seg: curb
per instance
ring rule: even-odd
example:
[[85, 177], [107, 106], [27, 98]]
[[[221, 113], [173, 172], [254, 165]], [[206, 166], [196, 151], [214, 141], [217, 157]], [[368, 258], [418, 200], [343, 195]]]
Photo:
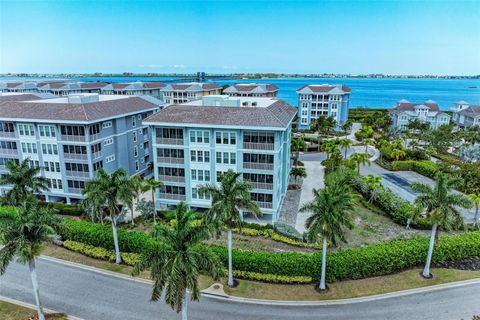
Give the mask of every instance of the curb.
[[[201, 291], [201, 295], [206, 298], [249, 304], [287, 306], [324, 306], [341, 305], [374, 301], [422, 293], [428, 293], [446, 289], [455, 288], [470, 285], [480, 284], [480, 278], [447, 283], [393, 292], [353, 298], [325, 300], [317, 301], [308, 301], [302, 300], [298, 301], [278, 300], [271, 300], [247, 298], [228, 295], [224, 296], [214, 293], [205, 292], [205, 289]], [[149, 285], [153, 283], [151, 280], [136, 278], [118, 273], [76, 263], [60, 259], [41, 255], [40, 259], [49, 261], [109, 276], [121, 279]]]
[[[36, 308], [37, 308], [35, 305], [24, 302], [10, 298], [0, 295], [0, 301], [2, 301], [13, 304], [23, 307], [27, 308], [32, 309], [32, 312], [36, 312]], [[72, 320], [84, 320], [81, 318], [75, 317], [70, 315], [66, 315], [67, 319]], [[56, 311], [46, 308], [43, 308], [45, 313], [58, 313], [60, 312]]]

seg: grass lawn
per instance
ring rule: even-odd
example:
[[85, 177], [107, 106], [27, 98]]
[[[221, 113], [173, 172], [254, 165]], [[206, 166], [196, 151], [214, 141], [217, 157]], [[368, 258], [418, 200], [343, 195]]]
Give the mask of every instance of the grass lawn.
[[[328, 293], [322, 294], [317, 293], [314, 289], [315, 284], [301, 285], [290, 285], [272, 284], [246, 280], [240, 280], [240, 285], [236, 288], [230, 288], [225, 285], [224, 288], [227, 294], [236, 296], [263, 299], [288, 300], [322, 300], [348, 298], [364, 296], [428, 286], [437, 284], [476, 278], [480, 278], [480, 271], [468, 271], [449, 269], [432, 268], [432, 272], [434, 279], [426, 280], [419, 275], [421, 269], [414, 269], [395, 274], [370, 278], [366, 279], [341, 281], [329, 284], [330, 290]], [[131, 275], [132, 267], [95, 259], [83, 255], [54, 245], [48, 244], [42, 254], [57, 258], [120, 273], [127, 275]], [[212, 285], [214, 282], [211, 278], [204, 276], [200, 276], [200, 287], [204, 289]], [[149, 278], [148, 272], [144, 272], [139, 276], [145, 279]]]
[[[35, 315], [36, 315], [36, 311], [32, 309], [21, 306], [14, 304], [2, 301], [0, 301], [0, 319], [5, 320], [26, 320]], [[47, 313], [46, 318], [49, 319], [66, 320], [67, 318], [61, 315], [48, 315]]]

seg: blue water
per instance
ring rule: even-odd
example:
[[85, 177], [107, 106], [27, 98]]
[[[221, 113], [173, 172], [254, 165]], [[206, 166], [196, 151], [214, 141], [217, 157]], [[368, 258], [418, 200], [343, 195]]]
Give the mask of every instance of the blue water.
[[[391, 108], [399, 99], [406, 99], [412, 102], [421, 102], [430, 99], [438, 102], [442, 110], [449, 110], [456, 101], [463, 100], [473, 104], [480, 104], [480, 79], [386, 79], [364, 78], [281, 78], [277, 79], [243, 79], [214, 81], [220, 85], [236, 83], [271, 83], [277, 85], [279, 89], [279, 97], [296, 106], [297, 102], [297, 95], [295, 91], [306, 84], [344, 84], [352, 88], [350, 107], [385, 108]], [[136, 81], [165, 81], [173, 78], [163, 77], [95, 77], [93, 78], [77, 78], [78, 80], [89, 81], [123, 82]], [[2, 80], [11, 79], [3, 77]]]

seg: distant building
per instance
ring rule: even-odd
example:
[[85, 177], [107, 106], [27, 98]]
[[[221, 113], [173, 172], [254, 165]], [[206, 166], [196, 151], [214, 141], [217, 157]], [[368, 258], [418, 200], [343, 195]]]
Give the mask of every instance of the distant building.
[[389, 111], [393, 126], [399, 128], [404, 128], [412, 121], [416, 119], [424, 123], [428, 123], [432, 129], [436, 129], [442, 125], [449, 124], [451, 116], [446, 113], [441, 111], [437, 103], [432, 100], [428, 100], [422, 103], [412, 103], [404, 99], [397, 102], [397, 105]]
[[0, 92], [21, 92], [19, 93], [26, 92], [37, 92], [37, 83], [33, 81], [13, 81], [5, 82], [7, 81], [4, 81], [0, 82]]
[[163, 94], [163, 99], [166, 105], [185, 103], [188, 102], [201, 99], [203, 96], [210, 95], [217, 95], [221, 93], [221, 86], [214, 83], [205, 83], [194, 82], [190, 83], [169, 84], [160, 90]]
[[104, 82], [48, 82], [44, 83], [37, 83], [37, 92], [46, 92], [54, 94], [58, 96], [64, 96], [72, 94], [81, 93], [100, 93], [103, 87], [104, 87], [108, 84]]
[[261, 209], [266, 219], [272, 223], [277, 220], [288, 185], [290, 169], [290, 148], [291, 126], [296, 110], [280, 99], [259, 97], [229, 97], [225, 95], [211, 95], [188, 103], [171, 105], [144, 120], [152, 129], [155, 179], [164, 183], [163, 187], [158, 190], [158, 206], [175, 205], [184, 200], [192, 207], [207, 208], [211, 205], [210, 199], [198, 191], [199, 187], [207, 183], [219, 182], [221, 174], [231, 169], [242, 174], [243, 179], [252, 183], [253, 187], [250, 196]]
[[351, 89], [344, 85], [330, 85], [326, 84], [318, 85], [315, 84], [311, 85], [306, 85], [297, 90], [298, 98], [298, 105], [299, 129], [309, 129], [320, 116], [335, 118], [337, 125], [337, 130], [340, 130], [340, 126], [344, 124], [348, 119], [349, 101]]
[[163, 95], [161, 89], [167, 86], [161, 82], [146, 82], [136, 81], [138, 82], [122, 83], [111, 83], [107, 85], [102, 88], [102, 93], [105, 94], [135, 95], [149, 95], [158, 99], [163, 99]]
[[230, 86], [223, 90], [223, 93], [233, 97], [276, 97], [278, 92], [278, 87], [272, 84], [261, 84], [251, 83], [249, 84], [235, 84]]
[[460, 101], [456, 103], [453, 111], [452, 121], [454, 121], [458, 127], [463, 128], [469, 128], [475, 126], [480, 126], [480, 105], [472, 105], [464, 101]]
[[[148, 127], [142, 124], [143, 119], [157, 111], [163, 106], [162, 102], [151, 97], [135, 96], [103, 95], [92, 93], [84, 93], [52, 98], [51, 93], [29, 93], [25, 94], [3, 93], [0, 97], [0, 175], [4, 170], [8, 160], [18, 162], [29, 158], [31, 166], [42, 167], [41, 176], [48, 178], [50, 189], [45, 195], [47, 201], [76, 202], [82, 198], [82, 192], [85, 182], [94, 177], [97, 170], [103, 167], [108, 173], [122, 167], [131, 175], [142, 175], [147, 173], [148, 163], [152, 160], [150, 135]], [[8, 191], [8, 187], [1, 187], [2, 192]]]

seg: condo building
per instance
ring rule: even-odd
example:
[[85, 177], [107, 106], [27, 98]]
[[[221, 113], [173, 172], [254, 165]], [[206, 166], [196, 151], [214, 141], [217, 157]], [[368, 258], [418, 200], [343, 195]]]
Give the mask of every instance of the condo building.
[[153, 146], [154, 175], [157, 180], [163, 182], [164, 186], [157, 191], [157, 208], [173, 205], [185, 200], [190, 206], [200, 208], [209, 208], [212, 201], [198, 190], [201, 185], [219, 182], [222, 174], [230, 169], [242, 173], [242, 178], [252, 183], [251, 199], [258, 205], [264, 214], [263, 218], [271, 223], [276, 222], [287, 189], [290, 169], [290, 144], [291, 128], [296, 109], [280, 99], [260, 97], [230, 97], [226, 95], [210, 95], [196, 101], [168, 106], [145, 120], [145, 124], [151, 127]]
[[54, 94], [58, 96], [64, 96], [72, 94], [81, 93], [100, 93], [107, 83], [103, 82], [47, 82], [45, 83], [38, 83], [37, 88], [38, 92], [45, 92]]
[[351, 89], [344, 85], [312, 84], [314, 85], [306, 85], [297, 90], [298, 98], [298, 129], [308, 129], [315, 124], [316, 120], [321, 116], [334, 118], [337, 125], [336, 130], [340, 130], [341, 126], [348, 120], [349, 102]]
[[437, 103], [432, 100], [428, 100], [422, 103], [412, 103], [404, 99], [397, 102], [397, 105], [389, 111], [393, 127], [403, 129], [412, 121], [416, 119], [424, 123], [428, 123], [432, 129], [436, 129], [442, 125], [449, 124], [451, 116], [446, 113], [441, 111]]
[[149, 82], [135, 81], [137, 82], [123, 83], [111, 83], [107, 85], [102, 88], [102, 93], [105, 94], [131, 95], [148, 95], [154, 97], [158, 99], [162, 99], [163, 95], [161, 89], [167, 86], [161, 82]]
[[222, 87], [214, 83], [205, 83], [193, 82], [191, 83], [186, 83], [170, 84], [161, 89], [161, 91], [163, 94], [163, 99], [166, 105], [179, 104], [201, 99], [203, 96], [210, 95], [217, 95], [221, 93]]
[[278, 87], [274, 85], [270, 84], [261, 84], [252, 83], [248, 84], [235, 84], [228, 87], [223, 90], [223, 93], [233, 97], [276, 97], [278, 92]]
[[[111, 95], [101, 95], [93, 93], [74, 94], [62, 97], [49, 98], [43, 94], [20, 94], [4, 93], [0, 95], [0, 174], [4, 172], [7, 161], [19, 162], [27, 158], [31, 166], [40, 167], [42, 176], [48, 179], [50, 188], [45, 194], [46, 200], [71, 203], [81, 200], [85, 181], [92, 179], [99, 168], [104, 168], [108, 173], [122, 167], [131, 175], [144, 175], [148, 173], [148, 163], [152, 160], [149, 128], [142, 123], [143, 119], [157, 111], [164, 105], [159, 99], [154, 103], [153, 98], [145, 99], [141, 96]], [[3, 194], [9, 188], [3, 186], [0, 190]]]
[[480, 105], [473, 105], [464, 101], [460, 101], [454, 104], [452, 120], [458, 127], [463, 128], [470, 128], [476, 126], [480, 126]]

